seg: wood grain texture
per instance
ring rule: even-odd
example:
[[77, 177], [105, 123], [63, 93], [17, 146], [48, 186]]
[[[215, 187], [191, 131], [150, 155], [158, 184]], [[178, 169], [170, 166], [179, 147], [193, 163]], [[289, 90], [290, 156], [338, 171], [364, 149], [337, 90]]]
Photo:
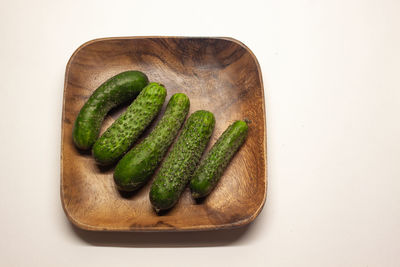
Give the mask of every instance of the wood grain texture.
[[[65, 78], [62, 126], [61, 171], [61, 198], [64, 211], [71, 222], [77, 226], [87, 230], [110, 231], [170, 231], [205, 230], [238, 227], [249, 223], [259, 214], [265, 202], [267, 183], [265, 109], [261, 72], [257, 60], [250, 50], [241, 43], [231, 38], [142, 37], [125, 37], [98, 39], [85, 43], [75, 51], [68, 63]], [[79, 110], [95, 89], [106, 80], [114, 75], [127, 70], [139, 70], [147, 74], [150, 81], [162, 83], [166, 87], [168, 94], [165, 104], [174, 93], [181, 92], [187, 94], [191, 101], [190, 114], [199, 109], [205, 109], [214, 113], [216, 120], [216, 126], [207, 150], [211, 147], [222, 133], [234, 120], [246, 118], [250, 120], [248, 138], [240, 150], [232, 160], [216, 188], [202, 203], [197, 203], [191, 198], [189, 188], [185, 191], [177, 205], [166, 214], [159, 216], [153, 211], [149, 199], [150, 183], [134, 194], [120, 195], [113, 182], [113, 167], [106, 169], [98, 167], [90, 153], [83, 153], [77, 150], [72, 141], [72, 127]], [[102, 127], [102, 132], [118, 117], [118, 111], [106, 117]], [[154, 127], [161, 113], [151, 127]]]

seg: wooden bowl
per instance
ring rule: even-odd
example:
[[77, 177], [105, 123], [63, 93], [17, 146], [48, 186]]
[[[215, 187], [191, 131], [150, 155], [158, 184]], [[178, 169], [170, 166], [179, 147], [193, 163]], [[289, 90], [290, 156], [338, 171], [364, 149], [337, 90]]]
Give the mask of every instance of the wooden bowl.
[[[62, 124], [61, 173], [61, 200], [66, 215], [73, 224], [82, 229], [101, 231], [169, 231], [202, 230], [229, 228], [246, 225], [256, 218], [265, 203], [267, 181], [265, 112], [262, 77], [259, 65], [255, 56], [248, 48], [238, 41], [231, 38], [152, 37], [125, 37], [92, 40], [84, 44], [75, 51], [66, 67]], [[168, 212], [160, 216], [153, 211], [149, 199], [150, 182], [138, 192], [129, 195], [119, 193], [114, 184], [113, 177], [113, 167], [107, 169], [98, 167], [89, 152], [83, 153], [77, 150], [72, 141], [72, 130], [75, 119], [81, 107], [95, 89], [106, 80], [114, 75], [127, 70], [139, 70], [148, 75], [150, 81], [161, 82], [167, 89], [168, 95], [163, 108], [174, 93], [183, 92], [189, 96], [191, 104], [189, 114], [200, 109], [205, 109], [214, 113], [216, 120], [215, 129], [207, 150], [211, 147], [222, 133], [234, 120], [246, 118], [250, 120], [248, 138], [240, 150], [232, 160], [215, 190], [201, 203], [196, 203], [191, 197], [189, 189], [185, 191], [176, 206]], [[103, 124], [102, 133], [119, 115], [115, 112], [107, 116]], [[161, 116], [159, 115], [152, 127]]]

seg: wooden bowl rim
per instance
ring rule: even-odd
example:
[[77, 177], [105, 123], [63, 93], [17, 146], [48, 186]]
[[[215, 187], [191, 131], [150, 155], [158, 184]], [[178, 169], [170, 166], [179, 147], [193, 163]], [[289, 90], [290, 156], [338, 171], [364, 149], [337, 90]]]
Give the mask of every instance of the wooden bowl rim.
[[[93, 39], [86, 42], [79, 46], [72, 54], [67, 64], [64, 79], [63, 100], [63, 104], [61, 126], [62, 126], [61, 133], [60, 173], [60, 194], [62, 207], [68, 219], [72, 224], [81, 229], [91, 231], [124, 232], [173, 232], [196, 231], [201, 231], [227, 229], [231, 229], [244, 226], [255, 220], [262, 210], [265, 204], [267, 196], [268, 182], [267, 148], [267, 143], [266, 112], [265, 105], [264, 88], [261, 70], [258, 60], [254, 54], [245, 44], [238, 40], [231, 37], [213, 37], [191, 36], [122, 36], [120, 37], [106, 37]], [[217, 225], [204, 225], [173, 228], [161, 226], [126, 228], [116, 227], [104, 227], [87, 224], [80, 221], [72, 216], [66, 207], [63, 188], [63, 145], [65, 110], [67, 80], [72, 61], [79, 52], [84, 48], [97, 42], [116, 40], [133, 40], [135, 39], [209, 39], [224, 40], [235, 43], [245, 49], [250, 54], [256, 65], [258, 71], [261, 89], [264, 130], [264, 139], [263, 139], [265, 155], [264, 156], [265, 185], [263, 198], [255, 212], [250, 216], [235, 222]]]

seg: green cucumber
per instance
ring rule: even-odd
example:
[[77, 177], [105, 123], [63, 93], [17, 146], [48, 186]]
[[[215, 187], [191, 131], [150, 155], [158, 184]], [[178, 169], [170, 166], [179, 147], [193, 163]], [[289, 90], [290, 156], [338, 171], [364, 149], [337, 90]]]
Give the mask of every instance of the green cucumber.
[[244, 142], [247, 136], [248, 128], [246, 122], [239, 120], [230, 125], [213, 146], [209, 152], [201, 162], [192, 177], [190, 184], [191, 193], [194, 198], [201, 198], [206, 196], [211, 192], [218, 182], [228, 164], [236, 152]]
[[81, 109], [75, 121], [73, 131], [73, 139], [76, 146], [80, 149], [86, 150], [92, 147], [99, 135], [101, 125], [107, 113], [113, 108], [134, 99], [148, 83], [148, 79], [146, 75], [139, 71], [125, 71], [109, 79], [96, 89]]
[[171, 208], [175, 205], [190, 179], [190, 177], [200, 160], [214, 129], [215, 121], [214, 115], [208, 111], [200, 110], [193, 113], [188, 119], [184, 126], [181, 134], [163, 163], [151, 187], [149, 197], [154, 208], [157, 212]]
[[159, 112], [165, 100], [166, 94], [166, 89], [161, 85], [157, 83], [150, 83], [145, 87], [133, 102], [127, 109], [104, 133], [95, 143], [93, 146], [93, 155], [97, 163], [104, 165], [108, 165], [117, 161], [130, 148], [144, 130], [151, 122]]
[[124, 191], [132, 191], [136, 190], [146, 183], [158, 166], [176, 136], [184, 121], [189, 110], [190, 104], [189, 98], [184, 93], [177, 93], [172, 96], [168, 103], [165, 113], [154, 129], [143, 141], [128, 152], [118, 163], [115, 169], [114, 176], [114, 180], [119, 190]]

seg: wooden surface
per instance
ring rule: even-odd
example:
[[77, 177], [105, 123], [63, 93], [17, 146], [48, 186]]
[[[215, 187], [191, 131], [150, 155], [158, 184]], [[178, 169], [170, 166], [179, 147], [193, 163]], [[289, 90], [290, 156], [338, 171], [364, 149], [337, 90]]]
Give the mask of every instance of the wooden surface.
[[[261, 73], [257, 60], [250, 50], [234, 39], [226, 38], [131, 37], [133, 38], [111, 38], [94, 40], [84, 44], [75, 51], [66, 68], [62, 128], [61, 175], [61, 197], [64, 210], [70, 221], [79, 227], [87, 230], [124, 231], [172, 231], [217, 229], [241, 226], [253, 221], [261, 210], [265, 202], [267, 181], [265, 115], [263, 88]], [[231, 162], [215, 190], [201, 203], [195, 203], [187, 189], [175, 207], [162, 216], [156, 215], [151, 206], [148, 195], [151, 182], [134, 194], [121, 195], [115, 187], [112, 177], [113, 168], [99, 168], [90, 154], [79, 152], [75, 147], [72, 140], [72, 129], [74, 121], [81, 107], [95, 89], [108, 78], [125, 70], [140, 70], [147, 74], [150, 81], [159, 82], [166, 86], [168, 94], [163, 108], [174, 93], [183, 92], [189, 96], [191, 104], [189, 114], [200, 109], [205, 109], [214, 113], [216, 120], [216, 126], [207, 150], [211, 147], [229, 124], [238, 119], [250, 119], [248, 139]], [[103, 124], [102, 132], [111, 124], [123, 109], [119, 109], [107, 116]], [[160, 114], [152, 125], [153, 127], [162, 114]]]

